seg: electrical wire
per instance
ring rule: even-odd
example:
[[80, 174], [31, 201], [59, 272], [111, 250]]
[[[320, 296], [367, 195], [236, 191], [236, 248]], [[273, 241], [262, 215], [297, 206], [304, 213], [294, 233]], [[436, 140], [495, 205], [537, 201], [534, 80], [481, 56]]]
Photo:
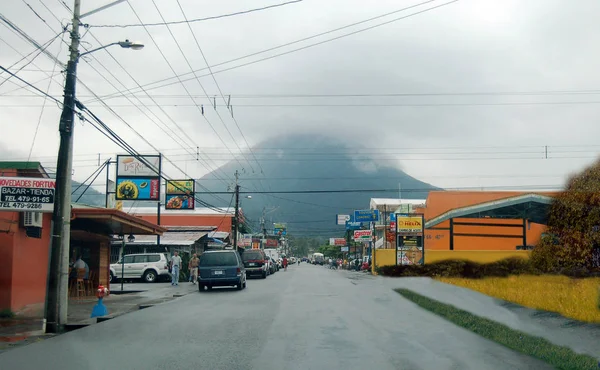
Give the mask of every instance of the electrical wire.
[[203, 21], [219, 19], [224, 18], [256, 12], [265, 10], [284, 6], [296, 3], [302, 2], [304, 0], [295, 0], [286, 2], [267, 6], [256, 8], [238, 12], [209, 17], [192, 19], [188, 20], [187, 18], [183, 21], [176, 21], [166, 22], [150, 23], [131, 24], [123, 25], [114, 24], [102, 25], [90, 25], [90, 27], [103, 28], [118, 28], [141, 27], [164, 26], [181, 24], [185, 23], [189, 24]]
[[[410, 6], [406, 7], [374, 17], [331, 30], [298, 40], [267, 49], [230, 60], [211, 66], [215, 67], [227, 64], [278, 49], [341, 30], [365, 23], [397, 13], [412, 9], [435, 1], [437, 0], [429, 0]], [[395, 19], [346, 34], [329, 39], [285, 52], [253, 61], [230, 67], [213, 72], [220, 73], [263, 61], [268, 60], [332, 41], [361, 32], [362, 32], [410, 17], [441, 7], [446, 6], [459, 0], [454, 0], [449, 2]], [[143, 85], [149, 90], [172, 85], [178, 82], [172, 82], [164, 84], [159, 83], [171, 80], [173, 78], [167, 78]], [[191, 72], [177, 76], [178, 78], [191, 74]], [[102, 98], [112, 98], [111, 93]], [[193, 71], [197, 72], [208, 69], [203, 68]], [[182, 81], [187, 81], [194, 78], [189, 78]], [[208, 76], [209, 74], [199, 76], [202, 77]], [[150, 85], [160, 84], [157, 86]]]
[[[203, 113], [203, 108], [202, 108], [196, 104], [196, 108], [201, 114], [204, 119], [209, 125], [217, 137], [230, 152], [233, 157], [233, 153], [226, 143], [221, 137], [212, 124], [208, 119]], [[175, 76], [177, 76], [177, 74], [175, 70], [164, 54], [152, 35], [145, 26], [144, 29], [159, 52]], [[130, 8], [138, 20], [143, 23], [141, 19], [133, 6], [128, 2]], [[191, 95], [189, 91], [183, 82], [179, 82], [188, 95]], [[230, 135], [233, 141], [237, 144], [226, 125], [224, 125], [227, 131]], [[236, 157], [236, 160], [240, 166], [244, 167], [243, 166], [240, 161]], [[185, 57], [180, 47], [181, 54]], [[178, 47], [180, 46], [176, 41]], [[194, 102], [193, 98], [191, 102]], [[178, 76], [177, 79], [180, 80]]]

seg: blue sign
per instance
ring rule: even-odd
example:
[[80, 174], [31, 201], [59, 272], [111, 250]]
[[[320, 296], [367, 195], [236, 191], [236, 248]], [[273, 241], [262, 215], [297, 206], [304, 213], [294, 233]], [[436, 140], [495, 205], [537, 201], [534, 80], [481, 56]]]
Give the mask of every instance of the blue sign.
[[360, 230], [362, 227], [362, 223], [360, 222], [347, 221], [346, 224], [346, 230]]
[[354, 213], [354, 219], [355, 221], [364, 222], [369, 222], [378, 221], [379, 219], [379, 210], [355, 210]]
[[396, 221], [396, 215], [395, 213], [391, 213], [390, 216], [390, 221]]

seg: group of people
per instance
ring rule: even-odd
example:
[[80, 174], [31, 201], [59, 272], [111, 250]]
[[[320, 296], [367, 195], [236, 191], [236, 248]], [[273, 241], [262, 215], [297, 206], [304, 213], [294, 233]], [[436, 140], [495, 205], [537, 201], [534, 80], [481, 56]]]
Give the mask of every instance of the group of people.
[[329, 258], [328, 263], [330, 269], [336, 269], [341, 268], [360, 271], [361, 270], [367, 270], [371, 268], [371, 259], [364, 261], [361, 263], [359, 259], [355, 259], [354, 261], [350, 262], [346, 260], [338, 259], [333, 259]]
[[[181, 257], [176, 250], [171, 258], [170, 265], [170, 270], [172, 277], [171, 286], [178, 286], [179, 280], [179, 276], [182, 265], [182, 261]], [[196, 284], [198, 279], [198, 273], [199, 259], [196, 252], [191, 257], [188, 263], [189, 277], [189, 282]]]

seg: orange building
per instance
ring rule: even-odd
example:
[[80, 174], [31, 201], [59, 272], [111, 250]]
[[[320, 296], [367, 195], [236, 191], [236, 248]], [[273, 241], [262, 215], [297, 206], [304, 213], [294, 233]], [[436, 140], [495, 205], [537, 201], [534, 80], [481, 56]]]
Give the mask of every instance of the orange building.
[[[42, 317], [46, 295], [52, 213], [41, 213], [41, 223], [33, 226], [24, 223], [24, 212], [8, 210], [0, 211], [0, 260], [2, 264], [0, 271], [0, 310], [8, 309], [18, 315], [36, 317]], [[82, 256], [89, 267], [91, 287], [100, 284], [108, 286], [109, 267], [109, 248], [111, 237], [115, 235], [143, 234], [160, 235], [167, 229], [117, 210], [73, 204], [71, 216], [71, 228], [69, 257]], [[47, 178], [49, 177], [39, 162], [0, 162], [0, 177]], [[85, 294], [94, 294], [89, 291]]]
[[425, 250], [446, 250], [467, 251], [472, 250], [505, 251], [521, 249], [531, 249], [539, 240], [546, 227], [548, 207], [557, 192], [459, 191], [433, 191], [429, 193], [425, 208], [418, 208], [415, 212], [424, 214], [425, 222]]

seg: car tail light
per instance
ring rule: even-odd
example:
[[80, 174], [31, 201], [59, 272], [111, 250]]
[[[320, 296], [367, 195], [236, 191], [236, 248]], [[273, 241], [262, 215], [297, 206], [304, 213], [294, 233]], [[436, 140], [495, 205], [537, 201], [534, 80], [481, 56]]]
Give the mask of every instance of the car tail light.
[[238, 267], [236, 271], [237, 274], [241, 274], [241, 269]]

